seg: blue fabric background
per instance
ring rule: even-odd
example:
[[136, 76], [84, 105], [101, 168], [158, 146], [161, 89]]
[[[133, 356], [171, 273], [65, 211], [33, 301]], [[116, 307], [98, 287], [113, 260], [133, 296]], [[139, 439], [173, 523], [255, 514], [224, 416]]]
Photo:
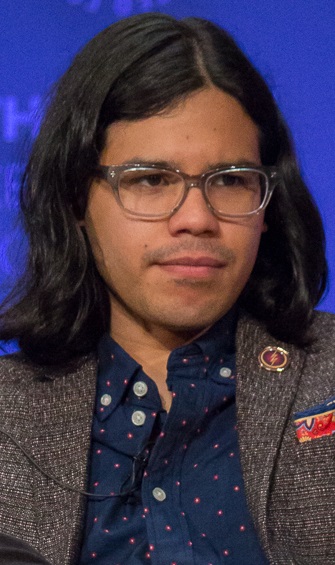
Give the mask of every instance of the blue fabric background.
[[14, 219], [17, 206], [17, 192], [19, 172], [26, 157], [30, 142], [38, 128], [38, 115], [53, 83], [67, 67], [78, 49], [100, 30], [118, 19], [136, 13], [148, 11], [163, 11], [177, 17], [193, 15], [209, 18], [231, 32], [246, 53], [267, 80], [292, 130], [303, 174], [321, 210], [327, 232], [328, 256], [331, 272], [330, 289], [320, 308], [335, 312], [335, 285], [333, 272], [335, 263], [335, 189], [335, 135], [334, 95], [335, 91], [335, 8], [332, 0], [282, 0], [278, 2], [264, 0], [131, 0], [1, 0], [0, 7], [0, 297], [4, 296], [17, 275], [17, 267], [24, 264], [24, 246], [15, 244], [17, 232]]

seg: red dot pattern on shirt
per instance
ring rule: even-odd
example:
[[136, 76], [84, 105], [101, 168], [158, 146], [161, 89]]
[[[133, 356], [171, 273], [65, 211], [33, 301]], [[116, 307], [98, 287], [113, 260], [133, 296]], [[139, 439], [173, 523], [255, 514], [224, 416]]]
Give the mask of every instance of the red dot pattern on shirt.
[[[227, 548], [221, 551], [226, 558], [230, 555], [230, 551]], [[201, 498], [199, 497], [194, 497], [194, 504], [201, 504]], [[129, 544], [134, 545], [136, 544], [136, 539], [132, 536], [129, 540]], [[146, 506], [143, 510], [143, 514], [142, 517], [145, 518], [145, 514], [149, 514], [149, 510]], [[239, 532], [244, 532], [246, 529], [245, 525], [241, 524], [239, 527]], [[97, 552], [91, 552], [91, 559], [96, 559], [98, 555]], [[164, 529], [168, 532], [172, 531], [171, 525], [167, 524]], [[237, 493], [240, 489], [239, 485], [234, 485], [233, 490]], [[223, 516], [223, 510], [219, 509], [217, 512], [217, 516]], [[151, 557], [150, 551], [145, 554], [146, 559], [150, 559]], [[219, 448], [219, 442], [213, 445], [214, 450]], [[218, 480], [220, 475], [216, 474], [213, 477], [214, 480]], [[150, 544], [149, 548], [151, 552], [154, 551], [154, 546]], [[115, 469], [120, 467], [120, 463], [115, 463], [114, 465]], [[200, 535], [202, 538], [206, 538], [206, 533], [202, 532]], [[190, 548], [193, 545], [190, 539], [187, 544]], [[232, 457], [235, 455], [234, 452], [230, 452], [228, 457]], [[193, 468], [196, 469], [198, 468], [198, 463], [194, 463]], [[126, 522], [129, 519], [125, 516], [121, 519]], [[94, 523], [98, 523], [98, 517], [94, 517]], [[107, 528], [102, 531], [107, 534], [110, 532]], [[181, 481], [176, 481], [176, 485], [179, 486]], [[95, 482], [93, 486], [98, 486], [99, 482]], [[185, 517], [185, 512], [181, 512], [181, 516]], [[183, 448], [186, 449], [188, 445], [184, 444]], [[97, 450], [97, 453], [101, 453], [101, 450]], [[165, 460], [165, 464], [168, 464], [168, 460]], [[164, 432], [160, 435], [164, 437]]]
[[[154, 545], [150, 543], [149, 550], [145, 554], [145, 558], [149, 560], [154, 549]], [[193, 500], [195, 505], [201, 505], [201, 498], [197, 495]], [[230, 554], [230, 550], [226, 548], [221, 550], [223, 555], [227, 558]], [[144, 507], [142, 517], [144, 520], [149, 512], [149, 508]], [[238, 526], [240, 532], [244, 532], [247, 528], [243, 523]], [[164, 529], [168, 532], [172, 532], [172, 527], [170, 524], [166, 524]], [[128, 541], [132, 545], [136, 544], [136, 537], [130, 537]], [[90, 555], [92, 559], [96, 559], [98, 555], [96, 551], [92, 551]], [[217, 516], [223, 516], [224, 512], [221, 508], [216, 511]], [[213, 474], [213, 481], [218, 481], [220, 477], [218, 473]], [[181, 419], [181, 426], [187, 426], [188, 422], [186, 419]], [[240, 491], [239, 485], [234, 485], [233, 489], [236, 493]], [[129, 432], [127, 434], [127, 439], [133, 439], [133, 433]], [[220, 443], [215, 443], [212, 447], [217, 450], [220, 446]], [[203, 538], [207, 537], [206, 532], [202, 532], [198, 535]], [[154, 411], [150, 414], [154, 418], [156, 418], [158, 412]], [[182, 363], [189, 364], [189, 358], [184, 358]], [[204, 360], [207, 364], [210, 360], [208, 356], [204, 356]], [[195, 389], [197, 384], [191, 383], [189, 388]], [[187, 543], [188, 547], [192, 547], [193, 543], [190, 539]], [[124, 386], [127, 386], [129, 381], [125, 378], [123, 381]], [[106, 534], [110, 533], [110, 529], [103, 529], [102, 531]], [[111, 382], [107, 379], [106, 384], [107, 388], [111, 386]], [[209, 411], [209, 407], [205, 406], [204, 411], [207, 415]], [[120, 464], [115, 462], [114, 467], [116, 469], [120, 468]], [[194, 463], [192, 468], [197, 469], [199, 465], [198, 463]], [[233, 451], [228, 454], [229, 457], [234, 457], [235, 453]], [[127, 515], [122, 517], [123, 522], [128, 521]], [[101, 427], [100, 431], [101, 435], [105, 433], [105, 429]], [[96, 452], [98, 455], [102, 453], [102, 449], [97, 449]], [[159, 434], [162, 439], [165, 436], [164, 431]], [[169, 459], [164, 460], [165, 465], [169, 465]], [[175, 481], [175, 486], [180, 486], [180, 481]], [[188, 447], [186, 443], [182, 446], [185, 451]], [[94, 519], [94, 523], [98, 523], [98, 518], [97, 515]], [[199, 434], [203, 431], [199, 428], [195, 431]], [[178, 565], [176, 561], [172, 561], [170, 565]], [[100, 482], [96, 481], [93, 486], [98, 486]], [[180, 512], [181, 516], [185, 517], [185, 512]], [[172, 393], [173, 398], [177, 397], [174, 391]], [[227, 401], [227, 397], [225, 395], [222, 400]], [[101, 407], [99, 411], [103, 412], [105, 408]], [[148, 476], [147, 472], [145, 471], [143, 476]], [[202, 371], [207, 372], [206, 367]], [[221, 358], [220, 363], [224, 362]], [[236, 431], [237, 426], [233, 427]], [[212, 565], [211, 563], [207, 563], [207, 565]], [[112, 355], [112, 359], [114, 359], [114, 355]], [[126, 398], [129, 402], [129, 397]]]

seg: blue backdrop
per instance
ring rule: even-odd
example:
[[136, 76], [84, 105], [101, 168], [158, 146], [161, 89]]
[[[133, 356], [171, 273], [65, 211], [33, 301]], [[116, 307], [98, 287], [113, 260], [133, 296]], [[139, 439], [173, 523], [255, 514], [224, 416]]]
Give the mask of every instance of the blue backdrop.
[[17, 207], [18, 180], [31, 139], [36, 135], [42, 104], [52, 84], [67, 67], [77, 50], [100, 30], [120, 18], [144, 11], [163, 11], [177, 17], [193, 15], [209, 18], [229, 30], [267, 80], [291, 128], [304, 176], [319, 206], [325, 224], [328, 244], [327, 253], [331, 272], [329, 293], [319, 307], [335, 312], [335, 284], [334, 280], [335, 248], [334, 188], [335, 174], [335, 119], [334, 104], [335, 82], [335, 8], [333, 0], [281, 0], [277, 2], [267, 0], [130, 0], [1, 0], [0, 7], [0, 282], [0, 297], [4, 296], [17, 275], [17, 265], [23, 264], [24, 257], [15, 244], [16, 229], [14, 220]]

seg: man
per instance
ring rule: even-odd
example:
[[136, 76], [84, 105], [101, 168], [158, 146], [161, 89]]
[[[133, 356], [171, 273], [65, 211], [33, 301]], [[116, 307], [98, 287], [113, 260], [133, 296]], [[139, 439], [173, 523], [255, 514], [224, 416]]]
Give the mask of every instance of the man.
[[147, 14], [121, 21], [102, 32], [85, 47], [61, 80], [36, 142], [24, 177], [21, 200], [30, 252], [26, 274], [3, 308], [1, 339], [18, 338], [22, 353], [1, 360], [1, 530], [25, 539], [54, 564], [160, 564], [323, 565], [335, 562], [333, 445], [334, 407], [333, 316], [312, 312], [324, 290], [326, 278], [323, 231], [319, 215], [300, 176], [287, 130], [266, 84], [227, 34], [207, 21], [191, 18], [179, 22], [161, 14]]

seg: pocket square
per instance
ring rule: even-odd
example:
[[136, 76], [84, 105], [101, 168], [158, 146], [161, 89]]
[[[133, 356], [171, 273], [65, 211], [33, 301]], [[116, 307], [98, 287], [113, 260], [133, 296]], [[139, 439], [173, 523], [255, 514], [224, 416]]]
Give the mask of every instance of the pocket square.
[[296, 427], [296, 435], [300, 443], [303, 442], [329, 435], [335, 434], [335, 397], [331, 397], [321, 404], [312, 407], [304, 411], [295, 413], [294, 416], [294, 424]]

